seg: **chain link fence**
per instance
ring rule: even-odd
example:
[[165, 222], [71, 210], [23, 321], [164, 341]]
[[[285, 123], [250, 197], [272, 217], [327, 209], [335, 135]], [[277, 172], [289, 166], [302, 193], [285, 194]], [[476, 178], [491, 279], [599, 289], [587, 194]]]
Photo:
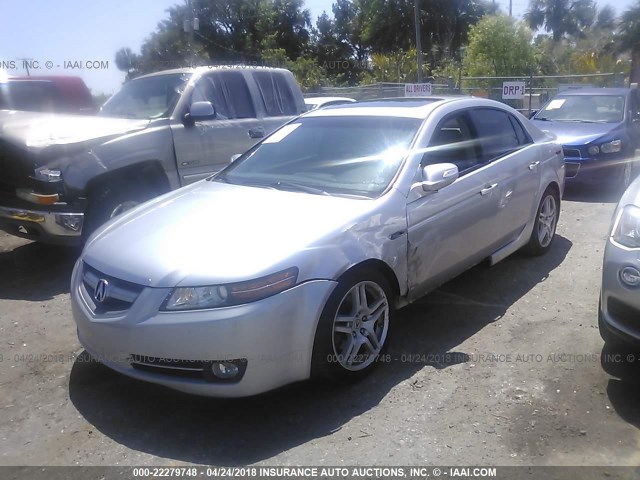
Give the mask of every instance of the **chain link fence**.
[[[595, 87], [625, 87], [625, 76], [621, 73], [596, 73], [594, 74], [560, 75], [543, 76], [533, 75], [502, 77], [467, 77], [431, 78], [425, 81], [432, 84], [432, 95], [470, 95], [498, 100], [511, 106], [527, 116], [533, 111], [537, 110], [560, 91], [568, 89]], [[398, 97], [404, 97], [405, 83], [393, 83], [381, 82], [375, 84], [346, 87], [321, 87], [320, 91], [306, 96], [337, 96], [348, 97], [358, 100], [365, 100]], [[523, 99], [516, 99], [504, 100], [502, 96], [503, 82], [518, 82], [525, 82], [525, 94]]]

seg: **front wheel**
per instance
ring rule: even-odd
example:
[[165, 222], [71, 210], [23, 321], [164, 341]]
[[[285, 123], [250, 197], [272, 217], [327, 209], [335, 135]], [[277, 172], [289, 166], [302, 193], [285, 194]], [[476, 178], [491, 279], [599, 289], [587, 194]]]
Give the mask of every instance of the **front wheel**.
[[126, 182], [120, 185], [113, 185], [107, 184], [99, 186], [92, 191], [89, 197], [89, 202], [85, 222], [83, 229], [83, 236], [85, 240], [99, 227], [111, 219], [133, 208], [154, 196], [147, 191], [148, 190]]
[[545, 191], [539, 204], [533, 229], [529, 242], [524, 248], [525, 253], [532, 256], [542, 255], [549, 250], [555, 236], [560, 209], [560, 199], [558, 194], [552, 187], [548, 187]]
[[348, 274], [341, 279], [327, 302], [320, 318], [314, 341], [312, 364], [312, 376], [327, 378], [334, 381], [356, 381], [370, 372], [378, 362], [388, 343], [390, 330], [394, 313], [392, 291], [385, 276], [374, 270], [364, 270]]

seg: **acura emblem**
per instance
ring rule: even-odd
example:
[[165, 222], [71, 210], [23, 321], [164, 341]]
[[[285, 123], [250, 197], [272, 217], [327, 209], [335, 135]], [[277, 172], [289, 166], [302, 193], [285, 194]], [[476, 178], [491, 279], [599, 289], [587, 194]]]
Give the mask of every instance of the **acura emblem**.
[[94, 295], [95, 300], [99, 303], [101, 303], [107, 298], [109, 285], [108, 281], [104, 279], [100, 279], [97, 284], [95, 288]]

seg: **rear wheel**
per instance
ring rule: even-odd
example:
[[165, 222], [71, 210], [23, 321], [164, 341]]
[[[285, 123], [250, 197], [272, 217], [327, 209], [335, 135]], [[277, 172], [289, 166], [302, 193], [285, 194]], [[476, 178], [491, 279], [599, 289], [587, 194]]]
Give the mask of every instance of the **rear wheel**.
[[525, 253], [534, 256], [540, 255], [546, 253], [550, 248], [555, 237], [560, 208], [560, 199], [558, 194], [554, 188], [548, 187], [545, 191], [540, 202], [537, 212], [533, 230], [529, 242], [524, 248]]
[[363, 270], [348, 274], [339, 281], [338, 285], [327, 301], [319, 322], [314, 342], [312, 365], [312, 376], [326, 378], [336, 381], [355, 381], [369, 373], [376, 365], [387, 345], [394, 312], [392, 301], [392, 291], [385, 276], [374, 270]]

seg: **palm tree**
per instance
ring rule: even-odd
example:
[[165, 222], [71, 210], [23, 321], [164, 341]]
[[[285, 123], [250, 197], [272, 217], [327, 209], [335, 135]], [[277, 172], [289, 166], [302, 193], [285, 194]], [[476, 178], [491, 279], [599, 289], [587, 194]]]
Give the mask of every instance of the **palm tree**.
[[631, 51], [631, 62], [630, 83], [636, 83], [640, 82], [640, 0], [638, 0], [636, 5], [629, 7], [622, 15], [619, 26], [620, 30], [620, 43], [622, 51]]
[[543, 26], [547, 32], [552, 32], [553, 40], [556, 43], [560, 41], [565, 34], [576, 36], [582, 36], [584, 30], [592, 25], [596, 18], [597, 9], [594, 0], [530, 0], [529, 9], [525, 15], [525, 19], [528, 23], [530, 27], [534, 31]]

